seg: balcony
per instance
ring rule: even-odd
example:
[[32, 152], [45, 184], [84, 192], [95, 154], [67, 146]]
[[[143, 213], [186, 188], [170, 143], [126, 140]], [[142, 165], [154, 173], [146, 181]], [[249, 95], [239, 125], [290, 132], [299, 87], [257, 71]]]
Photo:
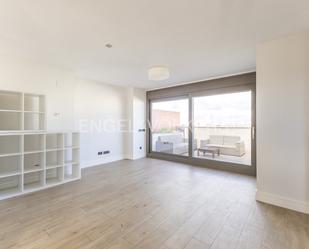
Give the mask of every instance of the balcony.
[[[251, 127], [245, 126], [200, 126], [194, 127], [193, 134], [194, 138], [193, 147], [194, 150], [193, 157], [197, 158], [214, 160], [234, 163], [247, 165], [251, 165]], [[188, 128], [163, 129], [160, 131], [154, 131], [152, 134], [152, 149], [153, 151], [186, 156], [188, 155]]]

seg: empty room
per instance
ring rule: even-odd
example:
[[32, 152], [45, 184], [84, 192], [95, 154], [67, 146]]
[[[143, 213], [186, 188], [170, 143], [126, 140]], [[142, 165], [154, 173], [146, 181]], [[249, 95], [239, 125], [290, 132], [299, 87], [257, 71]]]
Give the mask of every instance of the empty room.
[[309, 249], [309, 0], [303, 0], [96, 0], [0, 0], [0, 249]]

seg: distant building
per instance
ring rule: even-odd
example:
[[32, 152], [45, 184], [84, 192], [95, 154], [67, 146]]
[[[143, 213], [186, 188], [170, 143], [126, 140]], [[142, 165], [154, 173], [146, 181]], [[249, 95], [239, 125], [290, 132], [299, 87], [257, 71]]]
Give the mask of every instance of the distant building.
[[177, 130], [177, 129], [180, 125], [180, 112], [172, 111], [157, 110], [153, 110], [152, 113], [152, 128], [153, 132], [171, 132]]

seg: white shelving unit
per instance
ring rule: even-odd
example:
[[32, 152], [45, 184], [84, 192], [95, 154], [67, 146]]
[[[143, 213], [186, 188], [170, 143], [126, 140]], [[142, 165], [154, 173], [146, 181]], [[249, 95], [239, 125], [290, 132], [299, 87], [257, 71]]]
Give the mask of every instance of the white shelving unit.
[[79, 163], [80, 159], [79, 157], [80, 153], [80, 142], [79, 133], [75, 132], [71, 133], [65, 134], [64, 139], [64, 145], [65, 149], [64, 156], [64, 161], [65, 165], [64, 170], [64, 177], [66, 180], [69, 179], [80, 178], [80, 167]]
[[78, 132], [46, 132], [45, 96], [41, 95], [4, 91], [0, 91], [0, 200], [40, 190], [68, 182], [80, 179], [81, 173], [79, 159], [79, 142], [80, 136]]

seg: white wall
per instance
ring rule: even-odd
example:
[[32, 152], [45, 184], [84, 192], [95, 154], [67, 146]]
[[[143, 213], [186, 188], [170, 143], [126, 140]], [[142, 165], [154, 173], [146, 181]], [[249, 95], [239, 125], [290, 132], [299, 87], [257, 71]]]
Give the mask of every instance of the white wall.
[[[127, 110], [129, 122], [129, 130], [127, 134], [126, 142], [127, 146], [127, 150], [126, 157], [133, 160], [145, 157], [146, 155], [146, 113], [146, 91], [141, 89], [129, 88], [127, 98]], [[141, 129], [145, 129], [145, 131], [140, 131]]]
[[[127, 151], [133, 148], [133, 144], [124, 143], [127, 136], [127, 124], [132, 122], [133, 114], [129, 113], [127, 106], [137, 106], [140, 110], [140, 105], [138, 101], [132, 101], [136, 98], [132, 98], [130, 105], [127, 101], [127, 97], [129, 92], [129, 88], [115, 86], [76, 78], [72, 72], [38, 64], [19, 58], [14, 58], [6, 56], [0, 56], [0, 89], [5, 90], [18, 91], [42, 94], [46, 95], [47, 105], [47, 130], [78, 130], [86, 127], [86, 132], [81, 133], [81, 157], [82, 167], [90, 166], [122, 159], [127, 157]], [[108, 150], [112, 153], [102, 156], [98, 156], [97, 152]], [[130, 89], [133, 93], [143, 92], [142, 90], [134, 89]], [[144, 113], [138, 111], [133, 113], [141, 113], [137, 115], [144, 115]], [[141, 139], [132, 137], [133, 141]], [[133, 158], [141, 157], [140, 155], [132, 157]], [[85, 125], [80, 128], [80, 124]]]
[[[131, 159], [136, 159], [145, 157], [146, 155], [146, 122], [146, 92], [143, 90], [134, 88], [133, 105], [133, 119], [132, 117], [133, 123], [133, 158]], [[138, 131], [141, 129], [145, 129], [145, 131]]]
[[[75, 78], [73, 74], [67, 71], [41, 65], [26, 61], [26, 60], [4, 56], [0, 56], [0, 90], [6, 90], [17, 91], [42, 94], [46, 94], [47, 107], [46, 105], [47, 113], [47, 130], [69, 130], [73, 128], [73, 100], [74, 94]], [[60, 113], [60, 115], [55, 115], [55, 113]]]
[[309, 213], [309, 94], [309, 32], [304, 32], [261, 44], [257, 49], [257, 190], [257, 199], [265, 202], [300, 211]]
[[[91, 81], [79, 80], [76, 88], [74, 98], [75, 127], [77, 130], [81, 129], [81, 153], [82, 165], [85, 167], [113, 161], [120, 160], [125, 158], [125, 134], [127, 126], [127, 119], [126, 102], [127, 90], [126, 88], [109, 85]], [[98, 151], [106, 151], [110, 151], [110, 154], [98, 156]]]

